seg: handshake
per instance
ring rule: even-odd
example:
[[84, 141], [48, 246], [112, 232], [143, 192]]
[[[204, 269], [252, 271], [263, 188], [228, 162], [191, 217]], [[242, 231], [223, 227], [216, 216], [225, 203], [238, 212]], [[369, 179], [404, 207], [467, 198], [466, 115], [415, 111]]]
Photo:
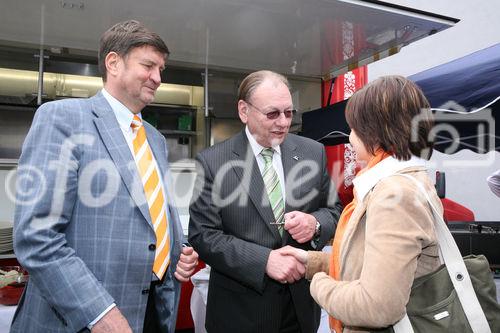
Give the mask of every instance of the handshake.
[[277, 281], [283, 283], [293, 283], [301, 279], [305, 275], [307, 260], [307, 251], [289, 246], [285, 246], [285, 247], [271, 251], [268, 260], [266, 267], [266, 272], [268, 276]]

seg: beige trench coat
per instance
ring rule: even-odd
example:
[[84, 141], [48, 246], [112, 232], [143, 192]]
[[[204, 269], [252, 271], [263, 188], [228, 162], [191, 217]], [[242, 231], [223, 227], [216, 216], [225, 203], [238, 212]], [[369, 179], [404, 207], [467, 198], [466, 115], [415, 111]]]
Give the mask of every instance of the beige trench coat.
[[[315, 301], [330, 314], [342, 321], [345, 325], [344, 332], [370, 332], [370, 328], [381, 328], [394, 324], [403, 317], [409, 297], [411, 286], [415, 278], [433, 271], [440, 265], [432, 212], [427, 202], [410, 179], [395, 175], [379, 181], [375, 187], [357, 205], [351, 217], [344, 235], [340, 251], [341, 281], [337, 281], [328, 276], [330, 255], [320, 252], [308, 252], [308, 261], [306, 277], [312, 280], [310, 291]], [[442, 205], [429, 178], [425, 169], [421, 167], [409, 167], [398, 172], [413, 176], [423, 183], [436, 207], [442, 211]]]

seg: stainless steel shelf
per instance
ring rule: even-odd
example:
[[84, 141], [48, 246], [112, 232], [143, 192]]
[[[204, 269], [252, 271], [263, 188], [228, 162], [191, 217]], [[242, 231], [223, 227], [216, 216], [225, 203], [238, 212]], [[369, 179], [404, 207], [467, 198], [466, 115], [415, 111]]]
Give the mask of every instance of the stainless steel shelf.
[[5, 254], [0, 254], [0, 259], [15, 259], [16, 257], [17, 256], [13, 253], [7, 253]]
[[192, 131], [174, 130], [170, 130], [160, 129], [159, 132], [163, 134], [170, 135], [190, 136], [194, 136], [198, 134], [197, 133], [196, 131]]
[[11, 168], [16, 167], [18, 164], [18, 159], [0, 158], [0, 168], [6, 168], [4, 167]]
[[168, 104], [162, 103], [164, 104], [156, 103], [151, 103], [146, 106], [151, 109], [156, 107], [157, 108], [161, 109], [163, 108], [167, 108], [171, 110], [168, 110], [172, 112], [177, 111], [182, 111], [186, 113], [191, 112], [196, 112], [198, 108], [197, 106], [186, 105], [172, 104]]

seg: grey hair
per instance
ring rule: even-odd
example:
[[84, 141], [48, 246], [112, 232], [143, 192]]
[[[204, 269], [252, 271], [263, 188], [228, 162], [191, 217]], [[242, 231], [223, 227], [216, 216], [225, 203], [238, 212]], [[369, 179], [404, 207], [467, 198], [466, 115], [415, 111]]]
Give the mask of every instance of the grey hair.
[[290, 85], [286, 77], [278, 73], [272, 71], [266, 70], [261, 70], [252, 73], [245, 77], [241, 83], [238, 90], [238, 100], [249, 101], [255, 89], [267, 79], [275, 80], [284, 84], [288, 87], [289, 91], [291, 89]]

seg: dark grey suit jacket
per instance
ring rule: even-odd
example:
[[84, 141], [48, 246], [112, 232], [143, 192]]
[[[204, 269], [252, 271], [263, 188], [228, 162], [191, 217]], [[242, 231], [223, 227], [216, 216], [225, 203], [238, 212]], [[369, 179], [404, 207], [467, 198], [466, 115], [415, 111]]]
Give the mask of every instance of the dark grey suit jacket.
[[[143, 188], [132, 154], [111, 108], [101, 92], [90, 99], [68, 99], [44, 104], [37, 111], [31, 128], [24, 143], [18, 170], [18, 194], [14, 225], [14, 247], [18, 260], [30, 272], [29, 280], [13, 320], [11, 332], [76, 332], [82, 330], [114, 301], [136, 333], [142, 331], [155, 252], [150, 245], [155, 243], [156, 238]], [[170, 212], [171, 262], [163, 284], [156, 287], [158, 310], [163, 332], [174, 332], [180, 289], [180, 285], [173, 275], [180, 254], [183, 235], [178, 215], [174, 205], [167, 203]], [[164, 181], [166, 194], [169, 199], [167, 150], [165, 138], [150, 125], [144, 122], [148, 140]]]
[[[198, 154], [199, 169], [190, 209], [189, 240], [204, 261], [212, 267], [209, 285], [206, 319], [206, 327], [209, 332], [278, 332], [282, 313], [281, 298], [285, 288], [289, 288], [302, 332], [307, 333], [316, 332], [319, 324], [320, 310], [309, 294], [309, 282], [304, 279], [290, 285], [283, 285], [266, 276], [266, 265], [270, 251], [288, 244], [305, 249], [312, 249], [310, 243], [297, 244], [287, 232], [281, 237], [276, 226], [270, 224], [274, 219], [260, 171], [244, 131], [230, 139], [207, 149]], [[322, 145], [309, 139], [289, 134], [280, 147], [285, 178], [286, 198], [286, 212], [297, 210], [314, 215], [321, 225], [321, 234], [318, 245], [321, 249], [333, 235], [341, 210], [334, 188], [326, 169], [326, 156]]]

